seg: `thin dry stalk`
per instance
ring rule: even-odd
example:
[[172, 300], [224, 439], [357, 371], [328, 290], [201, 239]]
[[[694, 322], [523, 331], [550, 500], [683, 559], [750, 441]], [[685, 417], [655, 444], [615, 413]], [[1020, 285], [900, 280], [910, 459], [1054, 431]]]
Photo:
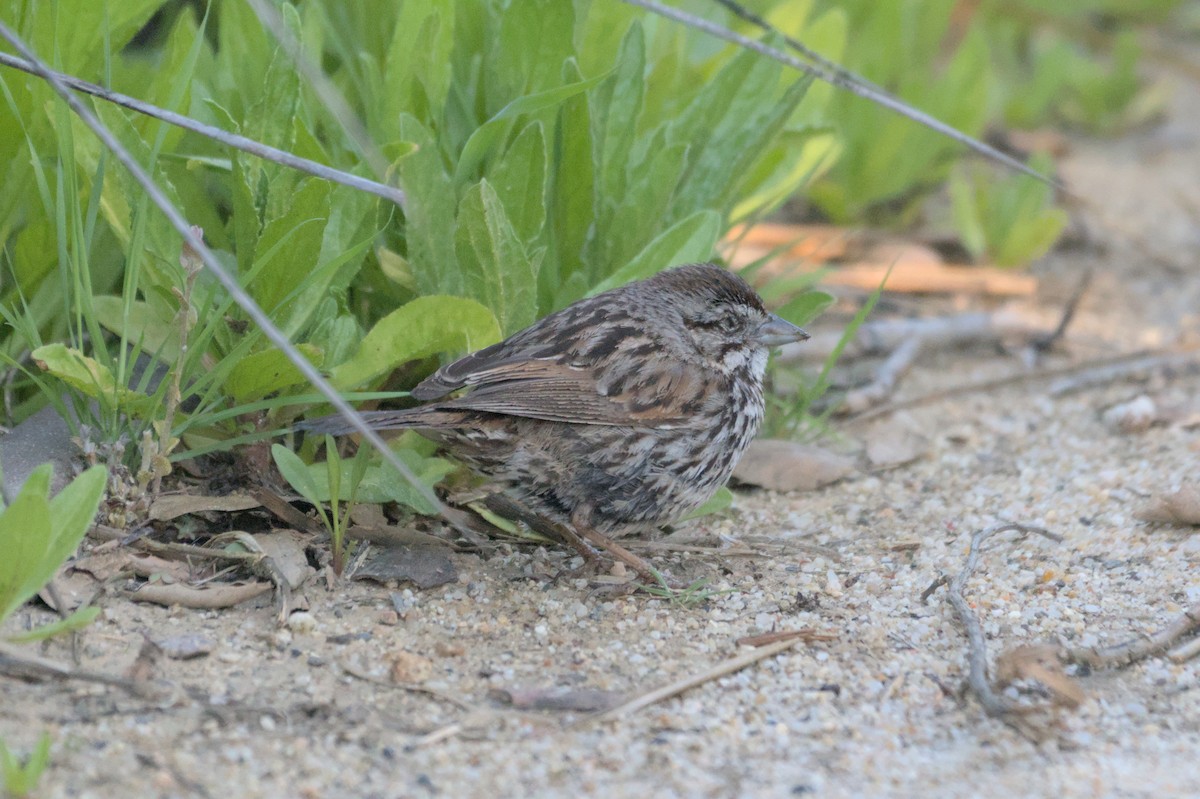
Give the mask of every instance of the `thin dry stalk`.
[[[1070, 662], [1084, 664], [1096, 669], [1122, 667], [1167, 650], [1182, 638], [1200, 631], [1200, 602], [1183, 612], [1180, 616], [1158, 632], [1108, 647], [1101, 648], [1095, 647], [1072, 648], [1065, 651], [1065, 657]], [[1170, 652], [1172, 659], [1187, 659], [1182, 654], [1190, 651], [1192, 657], [1200, 648], [1200, 639]]]
[[384, 198], [404, 208], [406, 203], [405, 195], [400, 189], [318, 163], [239, 135], [230, 133], [176, 113], [63, 73], [40, 69], [34, 62], [0, 52], [0, 64], [31, 74], [48, 79], [47, 75], [52, 75], [54, 80], [75, 90], [192, 132], [262, 159]]
[[686, 677], [640, 695], [613, 708], [586, 717], [578, 722], [575, 726], [625, 717], [654, 704], [676, 696], [698, 686], [736, 672], [767, 658], [774, 656], [794, 647], [805, 639], [797, 637], [764, 646], [745, 654], [734, 657], [716, 665], [704, 672], [693, 676]]
[[972, 537], [966, 561], [962, 569], [949, 583], [948, 598], [958, 617], [968, 639], [968, 687], [976, 696], [988, 715], [1013, 723], [1016, 715], [1027, 711], [994, 690], [988, 674], [988, 660], [986, 639], [980, 622], [964, 595], [964, 590], [977, 565], [981, 545], [989, 538], [998, 533], [1014, 531], [1026, 534], [1035, 533], [1057, 541], [1062, 539], [1043, 528], [1015, 523], [1003, 523], [979, 530]]

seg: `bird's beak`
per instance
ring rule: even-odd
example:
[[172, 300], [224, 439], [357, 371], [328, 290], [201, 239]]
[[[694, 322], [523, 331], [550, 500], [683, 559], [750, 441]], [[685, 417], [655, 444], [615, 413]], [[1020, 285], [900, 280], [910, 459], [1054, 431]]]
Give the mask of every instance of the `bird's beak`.
[[776, 315], [772, 314], [758, 329], [754, 337], [756, 342], [767, 347], [775, 347], [794, 342], [806, 340], [811, 337], [804, 330]]

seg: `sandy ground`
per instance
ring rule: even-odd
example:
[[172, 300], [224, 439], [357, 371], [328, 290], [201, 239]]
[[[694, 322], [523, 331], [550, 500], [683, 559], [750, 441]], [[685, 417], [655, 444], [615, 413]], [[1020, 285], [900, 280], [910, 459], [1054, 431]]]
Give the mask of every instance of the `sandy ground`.
[[[1200, 600], [1200, 531], [1138, 522], [1134, 514], [1144, 501], [1200, 474], [1200, 430], [1163, 424], [1131, 435], [1102, 421], [1103, 410], [1145, 393], [1160, 401], [1186, 403], [1200, 395], [1200, 376], [1192, 371], [1052, 396], [1045, 380], [919, 405], [901, 420], [928, 439], [925, 457], [898, 469], [855, 476], [819, 491], [799, 495], [741, 494], [732, 513], [682, 532], [690, 540], [747, 544], [754, 555], [655, 554], [656, 562], [677, 575], [707, 578], [718, 595], [694, 606], [677, 606], [641, 595], [611, 599], [581, 579], [534, 580], [566, 563], [563, 553], [526, 550], [488, 558], [456, 554], [459, 582], [424, 592], [357, 582], [333, 590], [307, 585], [312, 623], [279, 630], [268, 601], [216, 613], [107, 601], [103, 618], [82, 635], [82, 664], [93, 671], [124, 672], [143, 639], [199, 634], [217, 644], [207, 658], [162, 661], [156, 676], [177, 686], [174, 695], [145, 699], [101, 686], [0, 681], [0, 737], [23, 752], [44, 729], [56, 740], [45, 796], [365, 797], [454, 796], [982, 796], [1155, 797], [1200, 795], [1200, 658], [1178, 664], [1161, 655], [1124, 669], [1076, 675], [1088, 697], [1077, 710], [1063, 710], [1046, 740], [1034, 743], [959, 695], [967, 656], [964, 636], [941, 590], [923, 601], [920, 594], [939, 576], [960, 570], [972, 531], [1004, 519], [1044, 525], [1064, 537], [1062, 543], [1003, 534], [988, 543], [967, 593], [984, 625], [992, 653], [1025, 643], [1108, 644], [1157, 629]], [[1072, 186], [1097, 204], [1083, 215], [1104, 249], [1055, 254], [1038, 266], [1045, 291], [1033, 307], [1052, 319], [1085, 266], [1098, 272], [1057, 365], [1196, 338], [1200, 329], [1200, 88], [1181, 80], [1166, 124], [1115, 142], [1075, 140], [1062, 170]], [[495, 692], [558, 688], [577, 699], [587, 690], [635, 694], [736, 656], [738, 637], [801, 626], [832, 634], [835, 640], [803, 645], [625, 717], [595, 723], [579, 712], [513, 710]], [[927, 357], [903, 388], [902, 397], [1021, 371], [1019, 362], [982, 348]], [[873, 435], [873, 427], [851, 425], [837, 431], [850, 443]], [[9, 621], [8, 630], [45, 618], [32, 608]], [[68, 645], [52, 641], [42, 653], [65, 661]], [[390, 685], [391, 670], [429, 693]]]

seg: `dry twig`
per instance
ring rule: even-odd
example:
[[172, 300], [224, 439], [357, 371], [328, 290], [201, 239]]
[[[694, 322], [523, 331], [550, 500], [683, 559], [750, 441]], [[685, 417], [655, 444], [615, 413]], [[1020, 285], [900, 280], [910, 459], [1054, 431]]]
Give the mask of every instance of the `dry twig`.
[[736, 656], [716, 665], [703, 673], [681, 679], [656, 689], [644, 693], [611, 709], [585, 717], [578, 722], [576, 726], [589, 723], [614, 719], [630, 715], [649, 706], [681, 694], [690, 689], [719, 678], [736, 672], [759, 661], [781, 653], [792, 648], [805, 639], [801, 637], [797, 637], [763, 646], [748, 653]]
[[1048, 369], [1027, 371], [970, 384], [950, 387], [921, 396], [880, 405], [850, 417], [851, 422], [864, 422], [899, 411], [971, 394], [991, 392], [1001, 388], [1055, 378], [1064, 378], [1050, 388], [1052, 394], [1063, 393], [1124, 378], [1157, 367], [1173, 367], [1182, 368], [1200, 364], [1200, 353], [1190, 350], [1165, 353], [1134, 353]]
[[[1158, 632], [1104, 648], [1084, 647], [1067, 649], [1063, 655], [1070, 662], [1083, 664], [1096, 669], [1122, 667], [1167, 650], [1183, 637], [1200, 631], [1200, 602], [1183, 612], [1180, 616]], [[1195, 655], [1200, 644], [1200, 639], [1171, 651], [1170, 655], [1173, 660], [1180, 661]]]
[[1015, 523], [1004, 523], [976, 531], [972, 537], [966, 561], [962, 569], [949, 583], [948, 598], [960, 620], [968, 639], [968, 687], [976, 696], [988, 715], [999, 718], [1012, 725], [1025, 734], [1035, 732], [1022, 722], [1021, 715], [1028, 712], [1028, 708], [1018, 705], [994, 690], [988, 675], [988, 660], [986, 639], [980, 622], [963, 593], [967, 582], [975, 571], [981, 546], [989, 537], [1002, 532], [1016, 531], [1027, 534], [1036, 533], [1056, 541], [1061, 539], [1043, 528]]

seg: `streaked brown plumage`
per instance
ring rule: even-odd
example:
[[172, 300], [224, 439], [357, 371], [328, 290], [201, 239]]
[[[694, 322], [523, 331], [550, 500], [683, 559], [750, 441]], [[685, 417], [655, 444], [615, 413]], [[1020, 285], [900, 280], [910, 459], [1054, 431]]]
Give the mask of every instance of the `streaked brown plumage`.
[[[709, 263], [674, 268], [647, 279], [581, 300], [502, 341], [445, 366], [413, 389], [412, 396], [429, 404], [407, 410], [368, 412], [363, 415], [376, 430], [414, 428], [492, 479], [526, 510], [558, 523], [643, 572], [649, 567], [607, 537], [668, 523], [701, 506], [724, 483], [761, 424], [764, 410], [763, 379], [769, 347], [808, 337], [802, 330], [767, 312], [755, 291], [740, 277]], [[300, 424], [301, 429], [340, 435], [351, 430], [339, 417], [328, 417]], [[442, 399], [463, 388], [461, 397]]]

